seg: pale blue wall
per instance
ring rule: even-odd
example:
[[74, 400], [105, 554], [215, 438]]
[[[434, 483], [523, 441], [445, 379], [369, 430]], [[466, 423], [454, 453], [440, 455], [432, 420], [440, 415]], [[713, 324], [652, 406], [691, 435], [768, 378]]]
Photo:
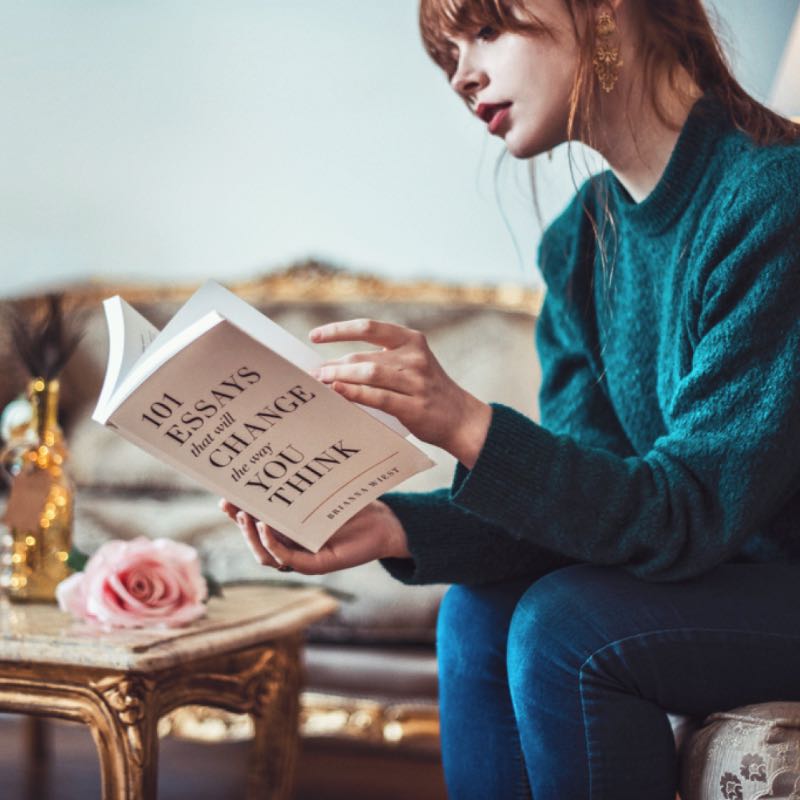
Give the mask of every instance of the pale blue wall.
[[[422, 51], [416, 29], [415, 0], [0, 0], [0, 294], [92, 276], [182, 280], [213, 276], [223, 280], [246, 276], [310, 255], [389, 275], [477, 281], [536, 281], [533, 258], [538, 232], [530, 208], [524, 164], [510, 162], [502, 180], [504, 204], [521, 248], [524, 272], [496, 206], [491, 175], [499, 144], [464, 109]], [[798, 0], [718, 0], [737, 42], [739, 68], [745, 82], [758, 96], [765, 96]], [[542, 197], [547, 217], [564, 203], [571, 189], [559, 154], [545, 176]]]
[[728, 52], [737, 73], [745, 88], [761, 100], [767, 100], [770, 87], [793, 20], [799, 5], [798, 0], [712, 0], [711, 4], [718, 15], [720, 32], [728, 45]]

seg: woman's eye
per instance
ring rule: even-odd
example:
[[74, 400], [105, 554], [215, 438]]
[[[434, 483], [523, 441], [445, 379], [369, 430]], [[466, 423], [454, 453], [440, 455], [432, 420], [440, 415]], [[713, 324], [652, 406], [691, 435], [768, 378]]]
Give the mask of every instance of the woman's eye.
[[495, 28], [489, 25], [485, 25], [477, 32], [476, 37], [478, 39], [489, 39], [493, 38], [498, 34]]

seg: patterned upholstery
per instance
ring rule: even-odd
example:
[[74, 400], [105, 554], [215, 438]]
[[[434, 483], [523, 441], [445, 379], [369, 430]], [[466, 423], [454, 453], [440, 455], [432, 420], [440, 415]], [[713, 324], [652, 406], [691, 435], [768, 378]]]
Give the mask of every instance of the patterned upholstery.
[[681, 800], [800, 800], [800, 703], [784, 702], [769, 702], [712, 714], [704, 722], [703, 726], [689, 736], [681, 751]]

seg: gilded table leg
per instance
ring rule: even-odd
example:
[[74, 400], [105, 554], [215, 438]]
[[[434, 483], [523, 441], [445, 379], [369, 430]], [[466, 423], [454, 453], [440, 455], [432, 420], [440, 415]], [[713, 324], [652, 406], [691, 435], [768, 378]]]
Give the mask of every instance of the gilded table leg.
[[301, 634], [290, 634], [260, 645], [198, 661], [189, 670], [185, 665], [157, 675], [160, 713], [171, 718], [177, 718], [185, 706], [212, 706], [251, 716], [255, 728], [249, 762], [246, 797], [250, 800], [288, 800], [292, 792], [295, 762], [299, 743], [299, 693], [301, 676], [300, 659]]
[[255, 729], [250, 758], [247, 787], [247, 800], [289, 800], [293, 787], [295, 765], [299, 743], [299, 704], [300, 676], [299, 646], [296, 641], [289, 644], [278, 664], [281, 669], [265, 671], [255, 697], [252, 712]]
[[[113, 675], [94, 682], [92, 686], [101, 701], [111, 713], [99, 717], [100, 724], [89, 724], [98, 750], [104, 800], [155, 800], [157, 789], [158, 753], [157, 712], [153, 702], [154, 680], [147, 678]], [[107, 742], [114, 742], [116, 746], [108, 747]]]
[[106, 674], [89, 670], [72, 670], [41, 665], [34, 666], [4, 665], [0, 669], [0, 710], [44, 716], [51, 716], [81, 722], [89, 726], [98, 751], [104, 800], [152, 800], [156, 794], [157, 748], [156, 732], [157, 710], [153, 708], [152, 696], [154, 681], [118, 673]]

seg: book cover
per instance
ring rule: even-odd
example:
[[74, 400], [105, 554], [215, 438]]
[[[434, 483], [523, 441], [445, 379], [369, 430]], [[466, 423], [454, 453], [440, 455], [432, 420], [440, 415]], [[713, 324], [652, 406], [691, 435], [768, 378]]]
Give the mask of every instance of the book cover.
[[372, 413], [347, 400], [307, 374], [323, 360], [317, 353], [240, 299], [212, 281], [191, 298], [161, 333], [118, 297], [105, 301], [110, 341], [108, 371], [94, 417], [134, 443], [315, 553], [337, 529], [366, 504], [434, 463], [403, 434], [405, 430], [394, 418]]

